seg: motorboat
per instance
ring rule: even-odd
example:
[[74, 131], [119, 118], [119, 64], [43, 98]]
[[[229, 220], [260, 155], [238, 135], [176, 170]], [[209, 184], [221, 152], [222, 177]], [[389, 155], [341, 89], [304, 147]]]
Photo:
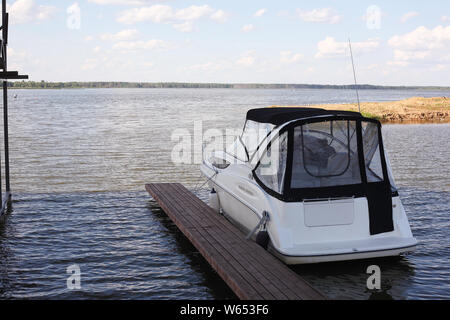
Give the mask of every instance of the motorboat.
[[222, 150], [217, 150], [205, 157], [200, 169], [211, 187], [212, 206], [253, 239], [287, 264], [302, 264], [396, 256], [413, 251], [418, 242], [413, 236], [408, 219], [398, 193], [386, 151], [383, 144], [381, 124], [378, 120], [365, 117], [360, 113], [347, 111], [333, 111], [315, 108], [300, 108], [278, 107], [255, 109], [248, 111], [243, 132], [232, 145]]

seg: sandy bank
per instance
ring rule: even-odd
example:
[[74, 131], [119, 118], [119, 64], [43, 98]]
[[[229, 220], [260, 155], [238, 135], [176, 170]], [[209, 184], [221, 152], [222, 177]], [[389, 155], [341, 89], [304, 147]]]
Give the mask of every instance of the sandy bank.
[[[450, 97], [444, 97], [425, 98], [421, 97], [413, 97], [402, 101], [384, 102], [367, 102], [361, 103], [361, 111], [366, 117], [370, 117], [378, 119], [383, 122], [392, 123], [450, 123]], [[356, 103], [351, 104], [333, 104], [306, 106], [304, 107], [313, 107], [322, 108], [330, 110], [342, 110], [357, 111], [358, 107]], [[289, 108], [294, 106], [285, 106]]]

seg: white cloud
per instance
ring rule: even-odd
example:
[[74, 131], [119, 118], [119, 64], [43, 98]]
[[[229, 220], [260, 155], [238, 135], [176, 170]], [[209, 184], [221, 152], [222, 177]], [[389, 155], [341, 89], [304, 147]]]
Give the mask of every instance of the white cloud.
[[268, 10], [265, 8], [258, 10], [254, 15], [254, 17], [260, 17], [264, 15], [266, 13], [267, 13]]
[[178, 30], [182, 32], [190, 32], [192, 31], [194, 26], [192, 21], [186, 21], [186, 22], [178, 24], [173, 24], [173, 27]]
[[42, 67], [47, 68], [47, 62], [38, 59], [34, 57], [26, 51], [19, 50], [9, 47], [8, 50], [8, 61], [10, 69], [15, 70], [20, 70], [28, 72], [34, 72], [37, 67]]
[[101, 35], [101, 39], [104, 40], [119, 41], [132, 40], [136, 38], [139, 33], [138, 30], [134, 29], [126, 29], [114, 34], [105, 34]]
[[419, 16], [419, 13], [414, 11], [406, 13], [402, 16], [401, 21], [402, 23], [406, 23], [409, 20], [418, 16]]
[[310, 22], [322, 23], [335, 24], [341, 21], [341, 16], [334, 12], [334, 10], [330, 8], [319, 8], [321, 9], [316, 9], [309, 11], [304, 11], [299, 9], [297, 10], [297, 14], [303, 21]]
[[213, 72], [223, 70], [230, 66], [228, 61], [221, 61], [219, 62], [208, 62], [201, 64], [197, 64], [188, 67], [184, 69], [190, 71], [194, 71]]
[[228, 18], [228, 14], [225, 11], [221, 10], [217, 10], [217, 11], [213, 13], [210, 17], [211, 19], [221, 23], [226, 22]]
[[41, 5], [37, 5], [34, 0], [16, 0], [12, 5], [8, 5], [8, 10], [11, 15], [10, 21], [13, 23], [24, 23], [34, 21], [40, 21], [45, 20], [51, 18], [56, 11], [56, 7], [50, 6]]
[[178, 20], [190, 21], [197, 20], [201, 18], [209, 15], [213, 13], [213, 9], [207, 5], [199, 6], [191, 5], [193, 6], [188, 7], [184, 9], [177, 10], [175, 13], [174, 18]]
[[450, 26], [447, 27], [439, 26], [433, 29], [429, 29], [423, 26], [422, 26], [409, 33], [402, 35], [397, 35], [390, 38], [388, 42], [390, 46], [404, 50], [430, 50], [443, 48], [450, 45]]
[[442, 64], [438, 64], [436, 65], [431, 67], [430, 70], [433, 71], [441, 71], [446, 69], [450, 66]]
[[441, 19], [443, 22], [450, 22], [450, 16], [442, 16]]
[[242, 31], [246, 33], [250, 32], [250, 31], [254, 30], [254, 25], [252, 24], [247, 24], [249, 25], [245, 25], [242, 27]]
[[147, 3], [152, 2], [151, 0], [87, 0], [90, 2], [95, 3], [101, 5], [143, 5]]
[[294, 63], [300, 61], [303, 57], [303, 55], [301, 54], [295, 54], [290, 51], [282, 51], [284, 52], [280, 52], [280, 62], [285, 63]]
[[395, 60], [399, 61], [419, 60], [424, 59], [430, 56], [431, 52], [429, 51], [408, 51], [398, 50], [394, 50], [394, 56]]
[[[340, 42], [336, 41], [333, 37], [326, 37], [323, 41], [318, 42], [318, 51], [315, 57], [318, 58], [327, 58], [340, 57], [344, 56], [349, 55], [349, 46], [348, 42]], [[366, 41], [360, 42], [356, 42], [352, 43], [352, 48], [355, 54], [371, 52], [379, 47], [380, 43], [379, 39], [369, 39]]]
[[95, 59], [86, 59], [83, 64], [82, 63], [81, 69], [86, 71], [88, 70], [92, 70], [96, 68], [98, 64], [98, 61]]
[[135, 8], [123, 11], [120, 16], [117, 20], [122, 23], [129, 24], [145, 21], [151, 21], [157, 23], [164, 22], [174, 19], [174, 12], [171, 6], [163, 5], [155, 5], [150, 7]]
[[94, 53], [100, 53], [101, 51], [101, 47], [100, 46], [96, 46], [93, 50]]
[[401, 67], [405, 67], [409, 65], [409, 62], [405, 61], [388, 61], [387, 64], [388, 66]]
[[188, 25], [182, 23], [191, 22], [204, 18], [209, 18], [218, 22], [225, 22], [227, 18], [227, 14], [222, 10], [215, 10], [207, 5], [198, 6], [194, 5], [183, 9], [174, 10], [171, 6], [158, 4], [148, 7], [133, 8], [121, 12], [117, 20], [119, 22], [126, 24], [131, 24], [139, 22], [148, 21], [156, 23], [169, 23], [179, 30], [184, 30], [193, 29]]
[[437, 62], [445, 62], [450, 50], [450, 27], [438, 26], [433, 29], [429, 29], [423, 26], [421, 26], [410, 32], [402, 35], [396, 35], [390, 38], [388, 42], [389, 45], [394, 48], [394, 60], [390, 62], [391, 65], [406, 66], [413, 62], [414, 62], [416, 66], [424, 66], [428, 67], [431, 65], [436, 70]]
[[9, 62], [13, 61], [15, 62], [27, 60], [29, 57], [30, 59], [30, 55], [24, 51], [22, 51], [16, 50], [10, 47], [9, 49], [8, 47], [8, 54]]
[[89, 35], [87, 36], [86, 36], [84, 40], [87, 41], [91, 41], [95, 38], [93, 36]]
[[379, 64], [371, 64], [367, 66], [364, 68], [367, 70], [375, 70], [379, 68], [380, 67]]
[[255, 65], [257, 59], [254, 51], [247, 51], [238, 59], [236, 63], [240, 66], [246, 67], [250, 67], [254, 65]]
[[117, 43], [112, 47], [115, 49], [127, 51], [141, 50], [145, 50], [162, 49], [167, 48], [167, 44], [163, 41], [158, 39], [151, 39], [153, 40], [143, 41], [122, 41]]

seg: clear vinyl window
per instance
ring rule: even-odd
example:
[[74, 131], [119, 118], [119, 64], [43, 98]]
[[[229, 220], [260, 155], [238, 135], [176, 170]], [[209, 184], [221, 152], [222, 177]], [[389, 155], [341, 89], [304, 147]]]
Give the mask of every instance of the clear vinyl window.
[[391, 185], [391, 191], [393, 192], [397, 192], [398, 190], [397, 186], [396, 185], [392, 170], [388, 154], [385, 148], [385, 159], [388, 173], [390, 185]]
[[374, 123], [368, 122], [362, 122], [362, 135], [365, 165], [365, 168], [368, 182], [379, 182], [384, 180], [382, 166], [380, 150], [379, 142], [378, 125]]
[[260, 145], [266, 138], [270, 132], [274, 129], [274, 125], [269, 124], [265, 123], [259, 123], [254, 121], [248, 120], [246, 123], [244, 130], [241, 137], [242, 142], [246, 148], [250, 158], [253, 156], [257, 149]]
[[293, 162], [291, 188], [315, 188], [357, 184], [361, 183], [361, 178], [358, 159], [358, 155], [356, 125], [355, 121], [340, 120], [338, 121], [327, 121], [302, 125], [294, 128], [294, 139]]
[[274, 125], [247, 120], [245, 124], [244, 129], [241, 135], [234, 142], [234, 143], [226, 148], [226, 152], [236, 158], [242, 161], [249, 161], [253, 156], [261, 144], [266, 138], [270, 132], [274, 129]]
[[286, 168], [287, 154], [287, 131], [274, 139], [261, 158], [258, 166], [255, 171], [256, 175], [266, 187], [280, 194], [283, 194], [283, 188]]

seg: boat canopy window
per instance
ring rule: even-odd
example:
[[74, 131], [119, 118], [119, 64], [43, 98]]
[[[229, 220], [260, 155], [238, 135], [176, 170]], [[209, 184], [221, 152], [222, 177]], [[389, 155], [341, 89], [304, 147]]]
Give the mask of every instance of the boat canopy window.
[[252, 157], [260, 145], [271, 131], [273, 130], [275, 126], [271, 124], [267, 123], [261, 123], [249, 120], [246, 123], [244, 130], [242, 134], [241, 139], [247, 150], [249, 157]]
[[[375, 120], [349, 115], [334, 115], [321, 118], [301, 119], [291, 123], [280, 129], [279, 137], [272, 138], [272, 133], [267, 140], [271, 142], [262, 150], [263, 154], [255, 154], [255, 158], [259, 160], [253, 172], [256, 182], [272, 195], [285, 201], [302, 201], [306, 199], [314, 199], [340, 197], [359, 197], [365, 195], [366, 190], [364, 186], [368, 184], [375, 184], [381, 188], [389, 184], [394, 195], [397, 191], [380, 134], [381, 130], [381, 124]], [[256, 140], [254, 146], [253, 151], [262, 140]]]
[[275, 127], [274, 125], [266, 123], [261, 123], [250, 120], [247, 120], [245, 124], [244, 129], [241, 135], [235, 140], [233, 144], [226, 148], [226, 152], [234, 157], [243, 161], [249, 161], [258, 149], [261, 143], [265, 140], [268, 135]]
[[314, 123], [301, 125], [294, 128], [294, 140], [293, 163], [291, 185], [291, 189], [314, 188], [357, 184], [361, 183], [361, 176], [359, 167], [358, 156], [356, 126], [356, 121], [348, 121], [340, 120]]
[[234, 157], [235, 158], [244, 162], [248, 161], [248, 158], [245, 147], [242, 142], [239, 136], [231, 145], [227, 146], [226, 151], [226, 153]]
[[272, 141], [266, 150], [260, 161], [259, 165], [255, 171], [255, 173], [263, 184], [268, 188], [280, 194], [283, 194], [283, 188], [286, 168], [287, 154], [288, 143], [287, 145], [288, 136], [286, 132], [279, 136]]
[[387, 153], [385, 149], [385, 159], [388, 172], [389, 180], [391, 187], [392, 192], [397, 192], [398, 190], [397, 186], [396, 185], [392, 170], [390, 163], [388, 154]]
[[365, 162], [365, 168], [368, 182], [380, 182], [384, 180], [381, 159], [379, 143], [378, 127], [376, 123], [362, 122], [362, 126], [363, 146]]
[[[365, 163], [366, 169], [365, 167], [368, 182], [379, 182], [384, 180], [381, 156], [380, 152], [378, 127], [376, 123], [362, 122], [363, 147], [364, 151]], [[392, 192], [396, 192], [397, 188], [395, 182], [392, 171], [387, 153], [384, 153], [385, 158], [388, 176], [389, 181], [391, 186]]]

